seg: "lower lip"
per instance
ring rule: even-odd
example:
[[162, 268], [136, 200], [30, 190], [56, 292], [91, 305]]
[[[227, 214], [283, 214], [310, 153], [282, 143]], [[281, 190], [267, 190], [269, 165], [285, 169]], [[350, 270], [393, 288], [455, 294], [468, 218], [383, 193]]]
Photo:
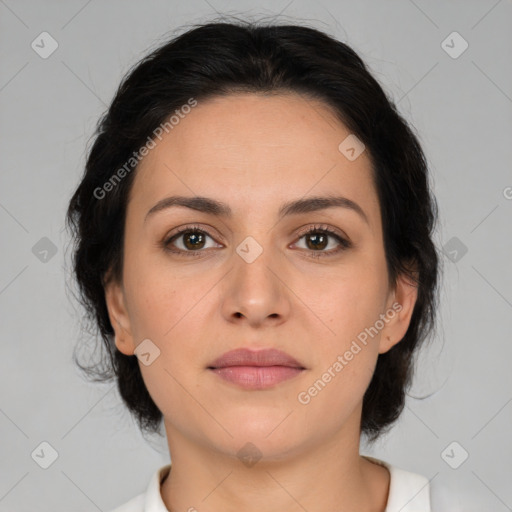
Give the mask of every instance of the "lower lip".
[[301, 373], [304, 370], [300, 368], [281, 366], [270, 366], [266, 367], [248, 366], [231, 366], [233, 367], [215, 368], [211, 370], [225, 380], [238, 385], [246, 389], [263, 389], [268, 388], [294, 377]]

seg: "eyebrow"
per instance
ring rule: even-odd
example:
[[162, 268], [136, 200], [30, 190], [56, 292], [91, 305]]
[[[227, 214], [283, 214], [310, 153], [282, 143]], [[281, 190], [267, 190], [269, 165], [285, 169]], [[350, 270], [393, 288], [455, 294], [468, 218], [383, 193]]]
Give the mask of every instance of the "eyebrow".
[[[284, 203], [280, 208], [278, 212], [278, 218], [281, 219], [286, 216], [315, 212], [330, 208], [339, 207], [349, 209], [355, 212], [369, 225], [369, 220], [363, 209], [355, 202], [347, 198], [340, 196], [314, 196]], [[232, 211], [228, 204], [210, 198], [198, 196], [170, 196], [159, 201], [147, 212], [144, 223], [151, 216], [160, 211], [176, 206], [180, 206], [220, 217], [232, 218]]]

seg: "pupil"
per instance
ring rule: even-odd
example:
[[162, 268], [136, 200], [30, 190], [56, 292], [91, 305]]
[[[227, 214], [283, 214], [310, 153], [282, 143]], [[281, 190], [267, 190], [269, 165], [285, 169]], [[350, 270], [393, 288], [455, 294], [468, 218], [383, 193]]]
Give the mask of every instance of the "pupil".
[[[325, 248], [326, 244], [326, 236], [322, 234], [315, 234], [313, 235], [309, 235], [309, 240], [313, 240], [313, 248]], [[319, 239], [323, 239], [323, 243], [319, 241]], [[320, 247], [318, 247], [318, 244], [320, 244]]]
[[[202, 234], [200, 233], [192, 232], [190, 233], [185, 235], [185, 246], [190, 249], [196, 249], [200, 246], [198, 244], [193, 242], [205, 243], [204, 242], [204, 238]], [[189, 241], [192, 240], [192, 243], [189, 247]]]

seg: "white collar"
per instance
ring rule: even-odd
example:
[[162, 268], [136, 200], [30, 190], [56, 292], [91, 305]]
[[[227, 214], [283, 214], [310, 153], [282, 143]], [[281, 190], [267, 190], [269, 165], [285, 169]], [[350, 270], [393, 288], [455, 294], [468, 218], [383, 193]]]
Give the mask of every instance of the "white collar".
[[379, 459], [367, 456], [362, 456], [371, 461], [387, 468], [390, 473], [390, 484], [388, 496], [388, 500], [385, 512], [431, 512], [430, 497], [430, 482], [425, 476], [410, 472]]

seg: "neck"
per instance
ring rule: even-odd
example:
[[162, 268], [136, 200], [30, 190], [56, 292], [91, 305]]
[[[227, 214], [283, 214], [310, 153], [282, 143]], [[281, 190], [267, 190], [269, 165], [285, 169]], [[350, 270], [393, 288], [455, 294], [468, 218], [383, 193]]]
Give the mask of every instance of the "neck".
[[302, 512], [306, 511], [329, 512], [342, 510], [346, 512], [384, 512], [386, 507], [390, 477], [387, 469], [370, 461], [359, 455], [359, 442], [338, 437], [327, 441], [323, 438], [321, 446], [314, 446], [295, 452], [272, 457], [262, 455], [260, 459], [252, 465], [247, 460], [245, 465], [236, 455], [221, 452], [211, 447], [198, 444], [170, 426], [166, 425], [169, 448], [172, 455], [172, 469], [160, 488], [162, 498], [169, 511], [233, 512], [243, 510], [247, 512], [273, 511]]

